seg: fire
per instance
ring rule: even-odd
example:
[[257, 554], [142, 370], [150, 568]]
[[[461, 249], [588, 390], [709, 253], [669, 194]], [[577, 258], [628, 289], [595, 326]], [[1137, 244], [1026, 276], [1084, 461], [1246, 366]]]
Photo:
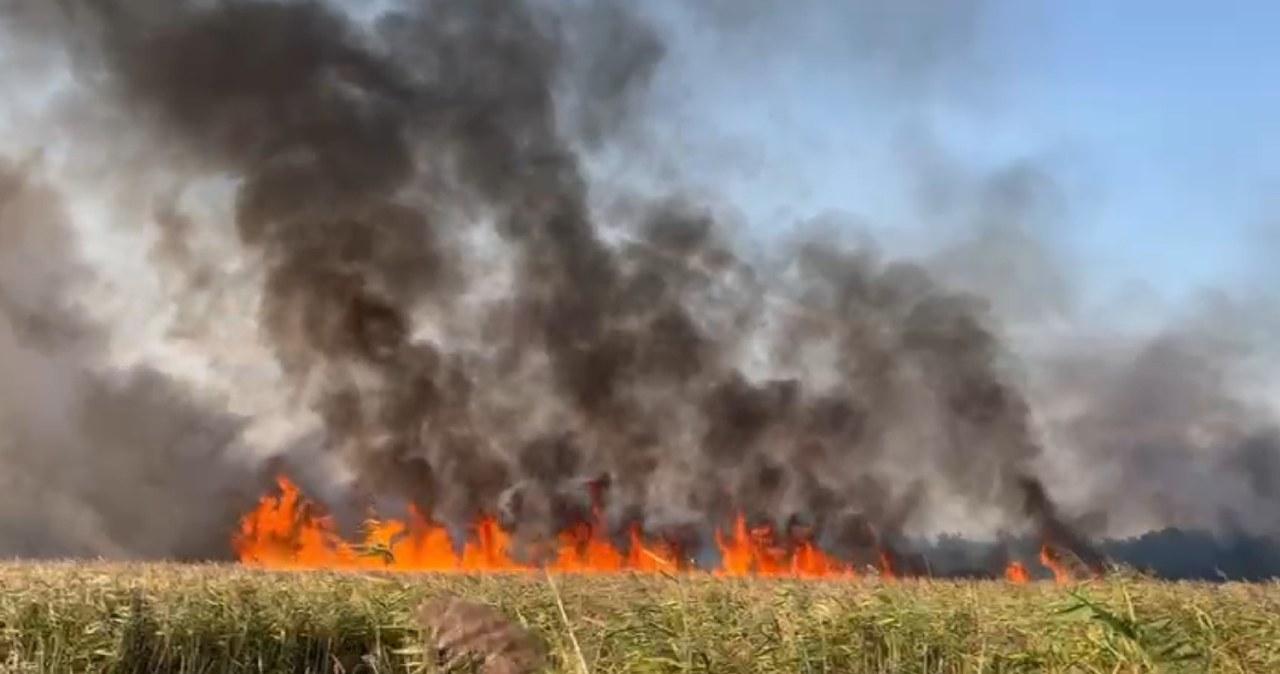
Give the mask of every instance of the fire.
[[1014, 561], [1006, 569], [1005, 576], [1008, 581], [1015, 584], [1026, 584], [1030, 579], [1028, 571], [1025, 565], [1021, 562]]
[[[241, 564], [286, 571], [307, 569], [486, 572], [536, 571], [543, 568], [515, 560], [509, 553], [513, 540], [494, 517], [479, 517], [469, 528], [465, 541], [457, 545], [446, 528], [415, 513], [406, 521], [394, 519], [367, 521], [363, 538], [357, 542], [342, 540], [332, 519], [318, 510], [287, 478], [279, 478], [279, 494], [264, 496], [255, 509], [243, 518], [232, 541]], [[715, 532], [714, 541], [720, 556], [718, 566], [709, 570], [712, 575], [729, 577], [754, 576], [824, 579], [851, 579], [859, 576], [852, 565], [822, 551], [808, 531], [789, 531], [778, 537], [772, 527], [750, 527], [745, 517], [738, 515], [728, 530]], [[676, 545], [646, 537], [637, 526], [626, 532], [626, 545], [618, 546], [607, 536], [598, 511], [595, 522], [582, 522], [561, 533], [553, 544], [545, 568], [556, 572], [583, 573], [635, 572], [648, 573], [675, 573], [695, 568]], [[1072, 573], [1055, 550], [1046, 544], [1040, 550], [1040, 560], [1060, 584], [1071, 581]], [[1032, 579], [1026, 564], [1016, 560], [1005, 569], [1005, 580], [1023, 585]], [[893, 557], [885, 549], [878, 552], [880, 578], [892, 580], [898, 576]]]
[[[1076, 577], [1071, 567], [1064, 562], [1058, 550], [1050, 545], [1045, 544], [1040, 547], [1039, 560], [1042, 566], [1052, 572], [1056, 584], [1063, 585], [1071, 583]], [[1032, 577], [1028, 566], [1020, 561], [1014, 561], [1005, 568], [1005, 579], [1015, 584], [1025, 584], [1031, 581]]]
[[1046, 544], [1041, 547], [1040, 554], [1041, 563], [1053, 573], [1055, 580], [1058, 584], [1065, 584], [1070, 582], [1073, 578], [1073, 574], [1070, 568], [1062, 560], [1056, 550]]
[[[529, 571], [540, 568], [516, 561], [507, 553], [512, 539], [491, 516], [477, 519], [459, 550], [446, 528], [416, 514], [408, 520], [370, 520], [361, 542], [342, 541], [331, 518], [317, 512], [293, 483], [283, 477], [277, 481], [280, 495], [262, 497], [257, 508], [245, 517], [233, 541], [239, 560], [246, 565], [277, 569], [384, 569], [407, 571], [460, 571], [464, 572]], [[749, 528], [744, 517], [738, 516], [730, 531], [715, 535], [722, 562], [712, 573], [723, 576], [789, 576], [809, 578], [836, 578], [857, 576], [851, 566], [825, 553], [808, 537], [798, 536], [787, 545], [778, 545], [770, 527]], [[582, 523], [560, 534], [546, 568], [560, 572], [593, 573], [621, 572], [677, 572], [692, 566], [672, 545], [647, 539], [637, 527], [627, 531], [627, 546], [617, 547], [598, 524]]]

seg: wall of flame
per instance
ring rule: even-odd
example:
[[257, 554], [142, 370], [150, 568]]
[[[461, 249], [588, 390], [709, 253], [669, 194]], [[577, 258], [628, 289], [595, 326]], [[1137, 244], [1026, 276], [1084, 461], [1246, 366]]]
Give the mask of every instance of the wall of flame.
[[[671, 544], [645, 537], [637, 527], [626, 531], [625, 545], [616, 545], [600, 522], [582, 522], [561, 533], [546, 552], [544, 565], [521, 561], [511, 554], [512, 538], [493, 517], [480, 517], [470, 525], [465, 540], [456, 542], [447, 528], [415, 513], [408, 519], [367, 520], [361, 541], [343, 540], [332, 521], [287, 478], [277, 479], [279, 494], [263, 496], [257, 507], [243, 518], [232, 542], [239, 560], [244, 565], [275, 569], [388, 570], [446, 572], [501, 572], [542, 570], [577, 573], [611, 573], [622, 572], [667, 573], [701, 571], [720, 576], [779, 576], [803, 578], [854, 578], [864, 574], [896, 579], [890, 556], [881, 552], [878, 568], [862, 570], [821, 550], [814, 542], [800, 539], [780, 542], [769, 527], [749, 528], [743, 515], [737, 516], [728, 531], [717, 531], [714, 542], [721, 556], [717, 566], [699, 570]], [[1047, 546], [1041, 550], [1041, 561], [1061, 583], [1070, 580], [1070, 570]], [[1031, 576], [1023, 562], [1013, 562], [1004, 573], [1009, 582], [1027, 583]]]

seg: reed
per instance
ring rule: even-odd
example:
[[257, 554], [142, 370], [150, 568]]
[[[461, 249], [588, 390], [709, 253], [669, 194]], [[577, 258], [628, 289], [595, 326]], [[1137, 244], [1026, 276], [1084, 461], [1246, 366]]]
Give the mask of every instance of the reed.
[[556, 576], [552, 584], [541, 574], [500, 575], [267, 572], [232, 566], [66, 563], [0, 565], [0, 672], [219, 672], [378, 673], [436, 671], [434, 649], [425, 645], [413, 612], [432, 599], [455, 597], [489, 604], [531, 631], [548, 655], [550, 672], [932, 672], [1280, 671], [1280, 584], [1222, 584], [1166, 583], [1126, 575], [1077, 587], [1040, 583], [1017, 585], [996, 581], [798, 581], [653, 575]]

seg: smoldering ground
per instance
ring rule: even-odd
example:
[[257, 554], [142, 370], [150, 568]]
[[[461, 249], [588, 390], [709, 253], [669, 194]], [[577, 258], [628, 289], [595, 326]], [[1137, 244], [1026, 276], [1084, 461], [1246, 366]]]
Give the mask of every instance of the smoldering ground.
[[[158, 372], [127, 375], [144, 384], [70, 402], [22, 400], [44, 414], [17, 414], [10, 453], [16, 465], [40, 455], [46, 468], [26, 471], [34, 488], [69, 494], [79, 515], [14, 503], [15, 520], [106, 531], [174, 499], [162, 531], [139, 530], [97, 541], [28, 535], [22, 550], [162, 556], [226, 543], [225, 513], [240, 507], [253, 464], [272, 454], [312, 469], [319, 484], [353, 476], [352, 492], [407, 500], [447, 522], [465, 521], [481, 511], [500, 512], [525, 541], [548, 535], [580, 506], [583, 482], [608, 475], [610, 517], [640, 520], [655, 531], [721, 521], [734, 510], [778, 522], [802, 518], [821, 529], [890, 539], [942, 510], [1016, 531], [1034, 529], [1070, 546], [1077, 538], [1040, 486], [1046, 444], [986, 301], [936, 280], [928, 265], [888, 260], [872, 249], [802, 230], [778, 253], [756, 261], [738, 252], [733, 229], [691, 199], [632, 199], [628, 208], [598, 209], [583, 164], [586, 152], [645, 134], [645, 96], [667, 53], [659, 24], [627, 6], [485, 0], [396, 3], [359, 21], [336, 5], [313, 2], [67, 2], [6, 5], [6, 30], [24, 32], [31, 50], [67, 54], [78, 98], [110, 112], [102, 124], [81, 126], [71, 150], [151, 165], [122, 182], [147, 205], [159, 235], [149, 258], [167, 278], [164, 297], [180, 308], [191, 345], [211, 345], [224, 325], [242, 318], [263, 350], [245, 361], [276, 373], [283, 394], [264, 404], [231, 381], [222, 385], [247, 413], [233, 416], [195, 380]], [[190, 426], [113, 443], [110, 430], [65, 413], [56, 426], [77, 434], [62, 460], [50, 460], [26, 434], [45, 429], [51, 410], [112, 410], [109, 419], [133, 433], [144, 420], [190, 418]], [[268, 451], [243, 449], [249, 424], [270, 424], [276, 414], [299, 421], [341, 470], [324, 471], [289, 436]], [[918, 35], [907, 29], [894, 76], [924, 82], [938, 68], [917, 39], [965, 40], [936, 26]], [[37, 366], [70, 390], [91, 390], [98, 377], [94, 359], [78, 357]], [[189, 204], [218, 194], [200, 187], [215, 177], [232, 183], [222, 216], [195, 213]], [[177, 462], [194, 452], [198, 476], [233, 490], [193, 492]], [[220, 255], [237, 259], [240, 302], [208, 302], [232, 280]], [[71, 480], [85, 456], [111, 467]], [[1076, 436], [1084, 451], [1124, 440]], [[149, 472], [161, 483], [157, 493], [139, 492]], [[186, 432], [204, 439], [203, 449], [186, 452]], [[228, 244], [201, 254], [202, 236]], [[884, 19], [909, 28], [910, 20], [889, 12]], [[170, 392], [153, 398], [136, 391], [153, 387]], [[153, 411], [178, 399], [181, 411]]]

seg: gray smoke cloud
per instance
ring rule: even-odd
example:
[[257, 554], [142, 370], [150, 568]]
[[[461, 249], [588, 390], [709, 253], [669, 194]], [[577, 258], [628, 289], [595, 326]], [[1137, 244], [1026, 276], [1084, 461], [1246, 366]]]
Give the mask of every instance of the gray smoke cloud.
[[76, 303], [77, 294], [88, 289], [93, 274], [80, 258], [59, 193], [38, 178], [35, 159], [24, 163], [0, 165], [0, 363], [6, 378], [0, 390], [0, 495], [0, 555], [203, 559], [228, 555], [228, 541], [207, 535], [210, 530], [228, 530], [267, 484], [257, 480], [248, 463], [237, 462], [234, 448], [242, 421], [197, 398], [186, 385], [149, 368], [113, 368], [104, 353], [105, 338]]
[[[1161, 297], [1137, 288], [1118, 288], [1110, 306], [1092, 307], [1082, 299], [1080, 267], [1089, 261], [1073, 259], [1056, 241], [1072, 217], [1064, 192], [1049, 164], [1024, 161], [986, 173], [969, 171], [926, 136], [905, 144], [915, 185], [917, 206], [927, 218], [960, 224], [927, 263], [948, 285], [986, 298], [1003, 326], [1017, 326], [1026, 334], [1018, 347], [1021, 385], [1034, 407], [1051, 465], [1049, 484], [1076, 516], [1078, 524], [1094, 536], [1130, 536], [1167, 527], [1206, 530], [1223, 534], [1276, 535], [1278, 529], [1275, 462], [1280, 459], [1275, 391], [1269, 384], [1277, 365], [1276, 299], [1264, 280], [1269, 263], [1246, 261], [1240, 281], [1202, 290], [1182, 303], [1161, 308]], [[1256, 250], [1269, 251], [1264, 234]]]
[[1275, 332], [1267, 325], [1273, 304], [1256, 305], [1240, 297], [1214, 292], [1186, 310], [1185, 315], [1141, 338], [1075, 335], [1072, 343], [1060, 344], [1040, 361], [1037, 386], [1047, 405], [1043, 422], [1056, 442], [1069, 449], [1068, 475], [1077, 479], [1075, 499], [1095, 504], [1087, 508], [1098, 532], [1131, 535], [1155, 528], [1173, 526], [1247, 535], [1275, 535], [1280, 528], [1277, 518], [1277, 464], [1280, 448], [1273, 389], [1266, 386], [1275, 371]]
[[[1132, 373], [1090, 360], [1107, 378], [1081, 383], [1098, 407], [1047, 425], [1047, 446], [1031, 402], [1068, 396], [1078, 365], [1030, 386], [995, 328], [1001, 318], [1070, 309], [1070, 283], [1054, 276], [1017, 296], [993, 293], [1039, 241], [1028, 223], [1053, 216], [1051, 180], [1026, 165], [973, 181], [931, 166], [920, 199], [938, 217], [959, 217], [972, 238], [924, 263], [896, 261], [815, 221], [770, 255], [746, 255], [732, 226], [696, 199], [635, 197], [601, 208], [584, 163], [613, 140], [642, 138], [667, 54], [663, 20], [623, 5], [484, 0], [395, 3], [357, 20], [341, 6], [317, 2], [70, 1], [6, 5], [2, 21], [35, 52], [69, 54], [80, 98], [111, 113], [82, 127], [68, 152], [127, 158], [140, 169], [121, 180], [156, 228], [146, 258], [157, 267], [183, 340], [244, 370], [213, 385], [150, 369], [103, 370], [104, 326], [86, 327], [88, 348], [17, 330], [1, 353], [50, 384], [47, 396], [6, 391], [5, 466], [27, 481], [4, 495], [5, 541], [18, 553], [213, 556], [270, 472], [283, 467], [341, 512], [344, 492], [412, 503], [449, 523], [498, 512], [523, 541], [538, 541], [588, 510], [589, 485], [607, 486], [609, 515], [659, 532], [718, 523], [735, 510], [785, 526], [801, 520], [853, 547], [875, 538], [887, 543], [945, 513], [1016, 531], [1035, 530], [1087, 558], [1088, 548], [1040, 483], [1048, 447], [1140, 465], [1136, 444], [1177, 440], [1178, 433], [1136, 431], [1147, 409], [1100, 402], [1099, 391], [1146, 396], [1138, 371], [1185, 364], [1160, 353]], [[966, 2], [936, 15], [915, 4], [850, 3], [864, 38], [853, 56], [912, 97], [946, 83], [948, 57], [969, 53], [980, 5]], [[47, 316], [80, 316], [75, 309], [52, 310], [76, 291], [40, 279], [77, 267], [73, 253], [59, 252], [28, 265], [0, 266], [0, 291], [54, 293], [26, 303]], [[702, 20], [731, 35], [769, 8], [708, 3]], [[1212, 474], [1258, 474], [1273, 450], [1256, 446]], [[4, 304], [10, 325], [41, 323]], [[30, 214], [0, 224], [31, 229]]]

